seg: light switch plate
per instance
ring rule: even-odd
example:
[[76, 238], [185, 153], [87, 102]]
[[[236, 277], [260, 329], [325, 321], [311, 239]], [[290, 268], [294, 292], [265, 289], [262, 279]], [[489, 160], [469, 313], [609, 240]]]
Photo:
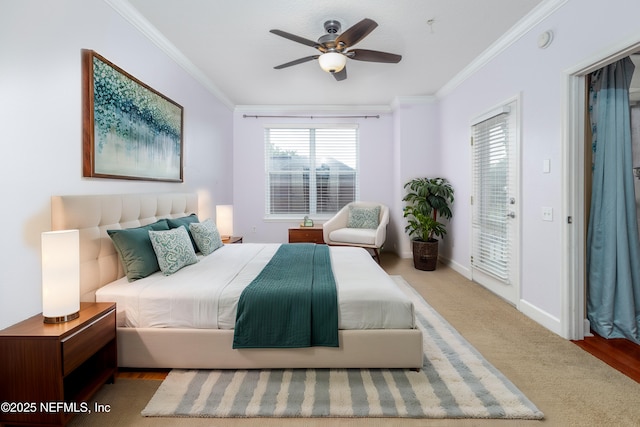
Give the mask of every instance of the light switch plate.
[[553, 208], [551, 207], [543, 207], [542, 210], [542, 220], [545, 221], [553, 221]]

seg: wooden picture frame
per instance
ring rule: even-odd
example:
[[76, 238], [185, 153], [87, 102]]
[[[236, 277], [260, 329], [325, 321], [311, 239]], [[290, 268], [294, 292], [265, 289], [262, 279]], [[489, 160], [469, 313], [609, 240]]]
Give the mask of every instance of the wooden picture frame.
[[83, 177], [179, 182], [183, 182], [183, 107], [137, 79], [92, 50], [82, 49], [82, 84], [83, 144]]

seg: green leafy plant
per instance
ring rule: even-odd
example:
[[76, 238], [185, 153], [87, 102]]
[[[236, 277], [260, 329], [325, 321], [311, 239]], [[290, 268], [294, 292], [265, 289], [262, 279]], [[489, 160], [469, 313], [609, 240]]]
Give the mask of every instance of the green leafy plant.
[[444, 178], [417, 178], [407, 182], [403, 187], [408, 191], [403, 199], [407, 204], [404, 209], [403, 216], [408, 219], [408, 224], [405, 228], [406, 232], [416, 240], [423, 241], [434, 241], [436, 237], [444, 237], [447, 231], [445, 225], [438, 221], [439, 217], [450, 219], [452, 215], [451, 206], [454, 200], [454, 191], [448, 180]]

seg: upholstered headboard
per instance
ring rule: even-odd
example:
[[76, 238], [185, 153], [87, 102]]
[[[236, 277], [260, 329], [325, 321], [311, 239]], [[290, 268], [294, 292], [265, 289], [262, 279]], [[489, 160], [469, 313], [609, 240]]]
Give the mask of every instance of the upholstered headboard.
[[192, 193], [158, 193], [153, 194], [87, 195], [53, 196], [51, 200], [52, 230], [78, 229], [80, 233], [80, 289], [81, 301], [95, 301], [95, 291], [102, 286], [124, 276], [116, 251], [106, 230], [136, 227], [149, 224], [163, 218], [175, 218], [197, 213], [198, 205], [197, 195]]

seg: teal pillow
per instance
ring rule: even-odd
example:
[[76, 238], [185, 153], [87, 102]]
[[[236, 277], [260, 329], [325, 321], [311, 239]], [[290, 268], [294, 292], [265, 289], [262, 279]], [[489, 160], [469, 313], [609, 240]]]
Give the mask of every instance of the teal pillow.
[[348, 228], [353, 228], [376, 229], [379, 224], [380, 206], [372, 207], [363, 207], [349, 206], [347, 225]]
[[214, 222], [210, 219], [207, 219], [200, 223], [193, 223], [189, 224], [191, 235], [195, 241], [200, 252], [206, 256], [223, 246], [220, 234]]
[[134, 228], [115, 230], [106, 230], [111, 239], [118, 254], [126, 276], [130, 282], [142, 278], [146, 277], [160, 269], [159, 265], [148, 234], [149, 230], [170, 230], [167, 221], [163, 219], [155, 223], [140, 227]]
[[171, 275], [186, 266], [199, 262], [189, 238], [189, 235], [184, 225], [176, 228], [165, 231], [148, 231], [149, 237], [157, 258], [160, 269], [165, 275]]
[[170, 230], [182, 226], [184, 226], [187, 231], [194, 249], [196, 251], [198, 251], [198, 247], [189, 230], [189, 225], [192, 223], [197, 223], [200, 221], [195, 213], [188, 216], [176, 218], [168, 218], [167, 221]]

